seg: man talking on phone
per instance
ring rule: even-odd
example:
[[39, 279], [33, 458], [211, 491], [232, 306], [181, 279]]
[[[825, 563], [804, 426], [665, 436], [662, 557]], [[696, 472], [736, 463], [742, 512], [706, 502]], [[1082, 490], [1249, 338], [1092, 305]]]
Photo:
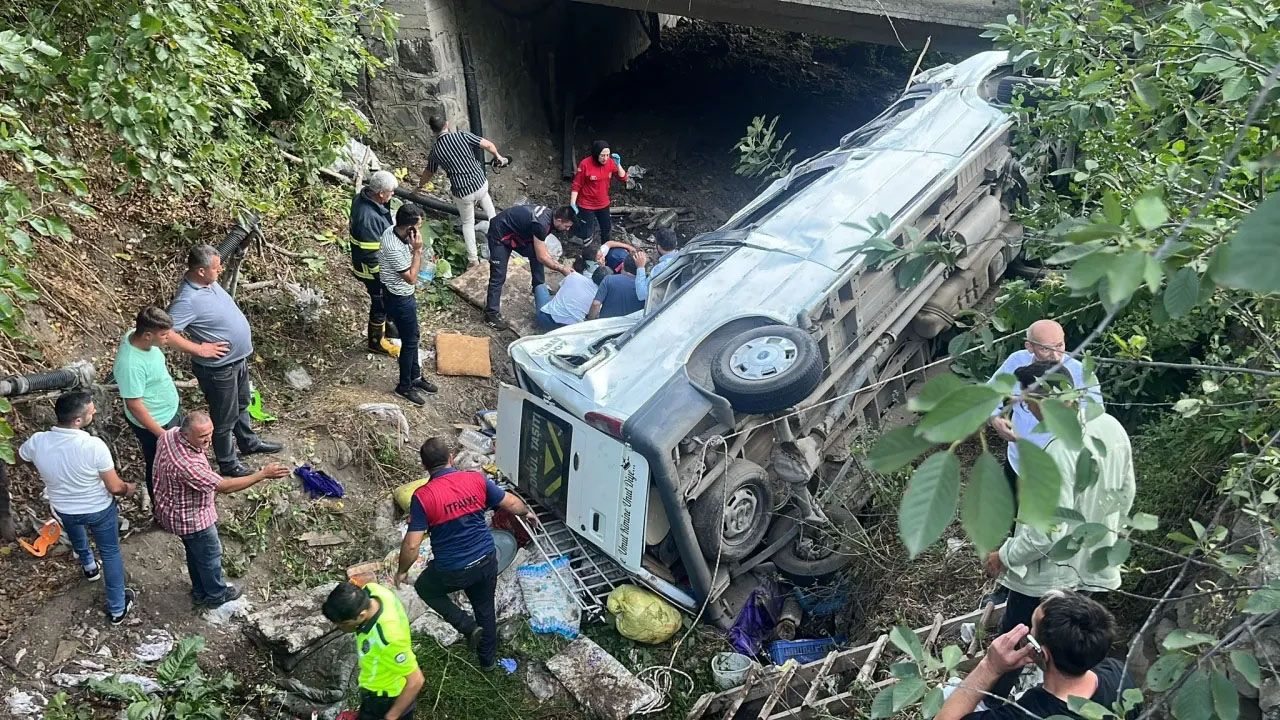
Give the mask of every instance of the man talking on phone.
[[[1054, 590], [1045, 595], [1033, 615], [1031, 628], [1021, 624], [996, 638], [981, 661], [946, 700], [934, 720], [1022, 720], [1060, 716], [1082, 720], [1081, 716], [1070, 709], [1069, 697], [1084, 698], [1111, 710], [1127, 689], [1134, 687], [1121, 660], [1107, 657], [1115, 632], [1115, 618], [1101, 605], [1079, 592]], [[1000, 676], [1019, 671], [1032, 663], [1043, 669], [1043, 683], [1029, 689], [1014, 702], [1005, 703], [988, 695]], [[979, 702], [984, 701], [994, 708], [975, 712]]]
[[399, 375], [395, 393], [418, 406], [426, 405], [426, 398], [422, 391], [433, 393], [438, 390], [434, 384], [422, 378], [418, 352], [420, 335], [416, 301], [414, 295], [417, 276], [422, 266], [424, 245], [420, 230], [424, 216], [424, 210], [416, 204], [406, 203], [397, 210], [394, 225], [386, 229], [380, 239], [378, 257], [380, 268], [379, 277], [386, 290], [384, 304], [387, 317], [394, 325], [401, 339], [401, 349], [398, 357]]

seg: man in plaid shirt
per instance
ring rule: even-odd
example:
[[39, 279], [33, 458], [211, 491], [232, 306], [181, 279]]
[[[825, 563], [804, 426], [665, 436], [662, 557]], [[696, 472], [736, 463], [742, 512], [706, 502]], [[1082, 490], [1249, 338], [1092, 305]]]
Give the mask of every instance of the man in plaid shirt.
[[252, 486], [263, 480], [286, 477], [291, 471], [282, 464], [272, 463], [251, 474], [239, 477], [223, 477], [213, 470], [206, 453], [212, 441], [214, 430], [212, 421], [206, 413], [197, 411], [183, 417], [180, 427], [167, 430], [158, 438], [153, 482], [154, 488], [153, 509], [158, 525], [181, 538], [185, 548], [188, 571], [192, 584], [192, 597], [197, 606], [214, 607], [241, 597], [241, 589], [223, 581], [221, 564], [222, 549], [217, 530], [215, 493], [232, 493]]

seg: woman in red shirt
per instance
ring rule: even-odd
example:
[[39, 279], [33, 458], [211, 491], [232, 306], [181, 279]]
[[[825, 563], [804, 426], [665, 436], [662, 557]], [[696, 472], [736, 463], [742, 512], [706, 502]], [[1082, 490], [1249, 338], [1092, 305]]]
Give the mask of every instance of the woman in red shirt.
[[610, 240], [611, 230], [609, 187], [615, 173], [624, 182], [628, 177], [621, 165], [620, 154], [612, 153], [608, 141], [598, 140], [593, 142], [590, 155], [579, 162], [571, 187], [570, 204], [579, 217], [575, 235], [585, 241], [591, 238], [595, 224], [600, 226], [600, 243], [604, 244]]

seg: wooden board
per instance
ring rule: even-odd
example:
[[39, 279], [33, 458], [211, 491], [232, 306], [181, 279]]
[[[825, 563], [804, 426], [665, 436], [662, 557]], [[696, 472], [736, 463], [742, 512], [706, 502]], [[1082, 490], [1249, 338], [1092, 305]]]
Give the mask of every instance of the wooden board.
[[[884, 644], [878, 641], [835, 653], [829, 657], [802, 665], [789, 675], [790, 690], [797, 698], [807, 697], [808, 693], [800, 692], [821, 675], [858, 672], [872, 655], [883, 650]], [[761, 672], [755, 681], [751, 678], [741, 686], [718, 693], [705, 702], [700, 699], [694, 708], [699, 714], [689, 713], [687, 720], [718, 715], [726, 708], [736, 703], [740, 708], [743, 703], [769, 697], [778, 687], [769, 681], [786, 672], [779, 666], [771, 666]], [[965, 623], [981, 623], [989, 628], [998, 623], [1003, 614], [1004, 603], [948, 619], [939, 625], [935, 624], [915, 629], [914, 633], [923, 641], [936, 630], [941, 635], [956, 631]], [[848, 698], [847, 694], [820, 698], [797, 708], [791, 713], [784, 712], [789, 707], [777, 712], [772, 717], [799, 717], [812, 711], [813, 707], [825, 707]]]
[[[502, 294], [501, 312], [518, 336], [536, 335], [542, 332], [537, 325], [533, 300], [529, 262], [523, 256], [513, 255], [508, 263], [507, 275]], [[452, 279], [447, 285], [470, 304], [483, 310], [485, 306], [489, 277], [489, 262], [483, 261]], [[553, 294], [559, 287], [560, 274], [544, 269], [546, 280]]]

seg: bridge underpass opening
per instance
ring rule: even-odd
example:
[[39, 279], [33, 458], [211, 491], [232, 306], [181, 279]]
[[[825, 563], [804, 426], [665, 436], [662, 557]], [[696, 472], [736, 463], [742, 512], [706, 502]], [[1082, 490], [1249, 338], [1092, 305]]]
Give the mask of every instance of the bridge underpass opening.
[[[717, 23], [685, 20], [661, 30], [661, 43], [632, 62], [630, 69], [605, 78], [591, 94], [577, 102], [577, 121], [573, 139], [573, 162], [584, 158], [593, 139], [606, 139], [627, 165], [638, 164], [647, 169], [642, 191], [614, 191], [613, 204], [693, 208], [695, 220], [680, 226], [682, 236], [715, 228], [760, 191], [767, 181], [735, 175], [738, 153], [732, 150], [754, 117], [778, 118], [777, 135], [789, 135], [786, 147], [795, 149], [794, 162], [836, 146], [840, 137], [875, 117], [902, 92], [919, 52], [895, 47]], [[948, 59], [931, 51], [921, 65], [928, 68]]]

